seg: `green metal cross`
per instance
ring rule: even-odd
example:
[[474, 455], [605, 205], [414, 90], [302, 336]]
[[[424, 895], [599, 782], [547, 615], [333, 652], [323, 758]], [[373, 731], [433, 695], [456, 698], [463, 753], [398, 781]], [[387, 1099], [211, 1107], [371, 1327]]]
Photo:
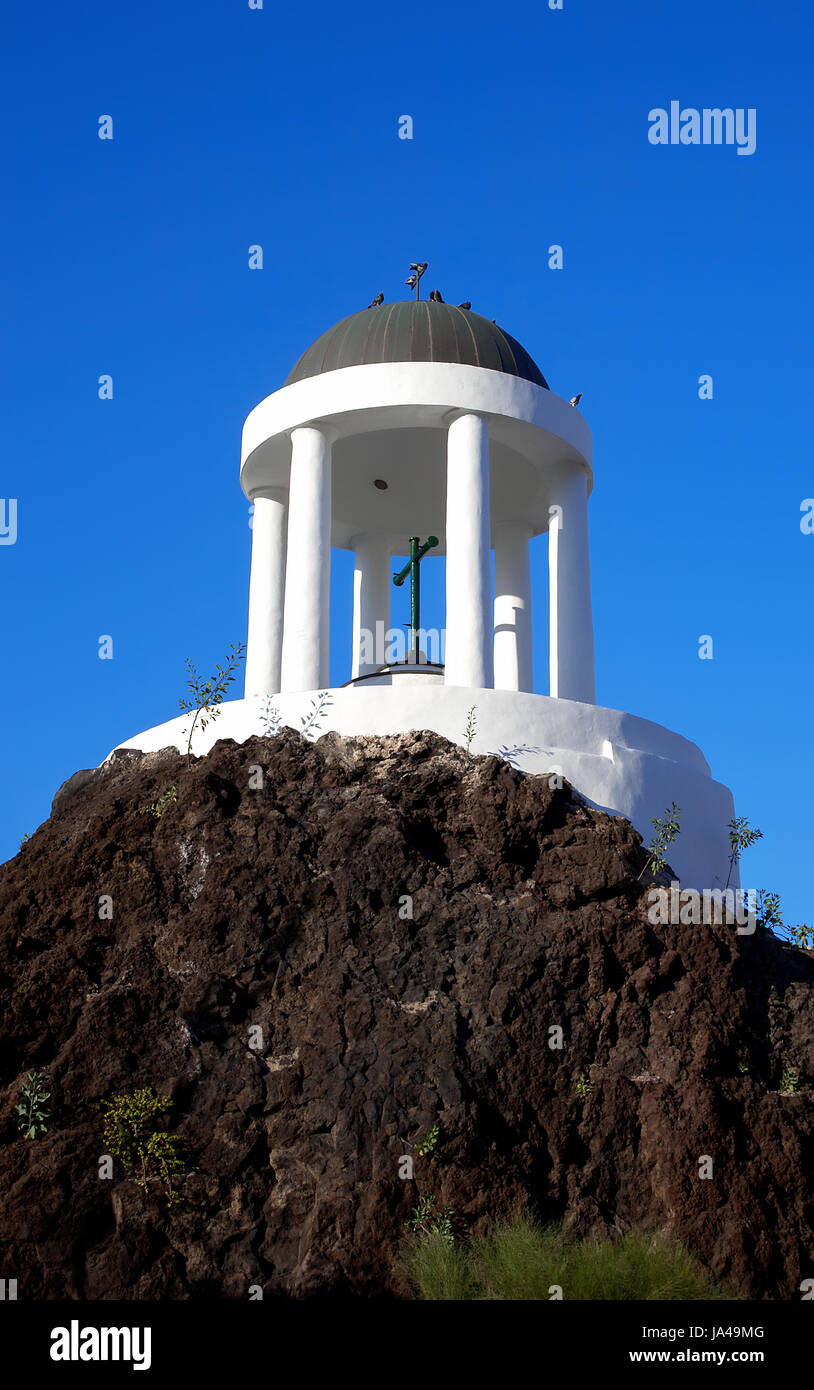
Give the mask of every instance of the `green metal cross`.
[[401, 571], [393, 576], [394, 585], [401, 588], [409, 572], [410, 578], [411, 602], [410, 641], [408, 658], [418, 662], [418, 633], [420, 629], [420, 575], [419, 568], [420, 562], [430, 549], [436, 547], [439, 543], [437, 536], [430, 536], [422, 546], [418, 537], [409, 537], [410, 559]]

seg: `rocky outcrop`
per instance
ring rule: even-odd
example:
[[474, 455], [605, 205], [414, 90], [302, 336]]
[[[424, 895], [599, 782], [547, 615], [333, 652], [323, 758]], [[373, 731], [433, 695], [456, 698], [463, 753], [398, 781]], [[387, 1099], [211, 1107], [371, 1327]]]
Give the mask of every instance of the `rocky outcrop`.
[[[0, 1276], [17, 1277], [22, 1298], [246, 1297], [252, 1284], [275, 1295], [405, 1293], [391, 1260], [418, 1193], [432, 1193], [464, 1234], [522, 1202], [584, 1234], [620, 1223], [666, 1228], [749, 1297], [790, 1298], [814, 1271], [811, 1215], [814, 958], [763, 933], [742, 937], [726, 926], [652, 926], [646, 917], [642, 842], [628, 822], [588, 808], [571, 789], [523, 775], [496, 757], [473, 757], [432, 734], [308, 741], [287, 729], [275, 738], [220, 743], [188, 767], [178, 753], [118, 753], [97, 772], [78, 774], [58, 793], [51, 818], [0, 872], [0, 1192]], [[172, 1126], [183, 1139], [188, 1167], [181, 1204], [168, 1211], [157, 1189], [146, 1194], [120, 1166], [101, 1178], [103, 1099], [149, 1084], [174, 1098]], [[13, 1115], [24, 1077], [32, 1067], [49, 1071], [52, 1115], [44, 1138], [23, 1139]], [[431, 1156], [417, 1159], [412, 1144], [436, 1122], [439, 1142]], [[415, 1181], [400, 1176], [401, 1155], [415, 1158]], [[796, 1071], [797, 1091], [780, 1094], [781, 1074]], [[712, 1160], [712, 1177], [698, 1176], [704, 1155]]]

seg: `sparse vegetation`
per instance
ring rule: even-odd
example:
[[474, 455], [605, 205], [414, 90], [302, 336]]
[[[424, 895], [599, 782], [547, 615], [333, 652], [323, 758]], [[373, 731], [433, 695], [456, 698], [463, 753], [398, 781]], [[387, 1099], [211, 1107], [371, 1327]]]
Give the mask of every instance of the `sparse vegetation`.
[[654, 876], [666, 868], [667, 864], [666, 851], [675, 840], [680, 832], [681, 809], [674, 801], [665, 812], [664, 817], [653, 817], [652, 822], [656, 832], [648, 851], [648, 858], [638, 876], [639, 880], [647, 870]]
[[796, 1092], [798, 1084], [798, 1077], [796, 1072], [790, 1068], [785, 1068], [781, 1076], [780, 1091], [783, 1094], [792, 1094]]
[[477, 733], [477, 726], [476, 705], [472, 705], [467, 712], [467, 717], [464, 734], [466, 742], [466, 751], [470, 753], [471, 745]]
[[437, 1208], [437, 1197], [431, 1194], [425, 1194], [420, 1199], [406, 1223], [407, 1229], [415, 1235], [423, 1236], [449, 1244], [453, 1243], [454, 1237], [452, 1227], [453, 1209], [449, 1207]]
[[173, 785], [169, 790], [162, 795], [157, 801], [140, 808], [139, 814], [151, 814], [156, 818], [160, 818], [169, 805], [177, 801], [177, 785]]
[[587, 1077], [581, 1076], [575, 1083], [574, 1088], [575, 1094], [581, 1099], [586, 1099], [591, 1091], [591, 1084]]
[[729, 868], [725, 888], [728, 889], [735, 863], [739, 863], [741, 853], [763, 836], [762, 831], [750, 825], [747, 817], [734, 817], [730, 822], [728, 827], [731, 851], [729, 863]]
[[566, 1237], [558, 1226], [541, 1227], [529, 1217], [523, 1214], [509, 1221], [497, 1223], [487, 1235], [454, 1243], [419, 1228], [405, 1241], [400, 1264], [418, 1298], [429, 1300], [549, 1300], [562, 1290], [562, 1299], [574, 1301], [683, 1300], [720, 1300], [735, 1296], [712, 1282], [690, 1253], [658, 1233], [630, 1232], [600, 1241], [581, 1241]]
[[418, 1156], [423, 1157], [430, 1155], [435, 1149], [437, 1145], [439, 1136], [439, 1127], [437, 1122], [414, 1144], [415, 1152]]
[[169, 1114], [174, 1104], [169, 1096], [157, 1096], [152, 1086], [136, 1090], [132, 1095], [119, 1095], [104, 1104], [104, 1142], [112, 1156], [133, 1172], [139, 1185], [146, 1193], [152, 1183], [160, 1184], [169, 1207], [183, 1200], [174, 1187], [174, 1179], [182, 1174], [184, 1163], [178, 1151], [180, 1140], [157, 1125], [161, 1116]]
[[234, 681], [238, 666], [245, 656], [245, 643], [231, 644], [225, 667], [217, 665], [215, 675], [204, 681], [199, 678], [196, 668], [188, 658], [185, 663], [187, 671], [187, 683], [192, 699], [180, 698], [179, 703], [182, 711], [190, 711], [193, 716], [190, 726], [186, 754], [188, 766], [190, 761], [193, 736], [198, 722], [203, 733], [207, 725], [221, 713], [219, 708], [225, 697], [229, 685]]
[[23, 833], [20, 842], [20, 851], [23, 847], [31, 838], [31, 833], [27, 831]]
[[778, 929], [782, 929], [783, 923], [779, 894], [770, 893], [763, 889], [759, 889], [756, 893], [755, 913], [757, 929], [762, 931]]
[[30, 1071], [21, 1089], [21, 1098], [16, 1107], [18, 1127], [26, 1138], [33, 1140], [46, 1133], [50, 1116], [48, 1078], [44, 1073], [37, 1071]]

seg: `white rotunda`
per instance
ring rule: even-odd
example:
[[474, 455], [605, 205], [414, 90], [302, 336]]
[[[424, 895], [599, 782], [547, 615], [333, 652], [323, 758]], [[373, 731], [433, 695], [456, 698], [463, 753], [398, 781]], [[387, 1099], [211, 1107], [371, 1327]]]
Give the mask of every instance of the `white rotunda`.
[[[302, 355], [284, 385], [251, 410], [243, 429], [240, 483], [254, 507], [244, 699], [222, 704], [221, 715], [194, 742], [199, 755], [224, 736], [241, 740], [286, 723], [320, 733], [389, 734], [430, 728], [478, 753], [496, 752], [527, 773], [562, 773], [592, 804], [627, 816], [648, 840], [652, 819], [674, 801], [682, 808], [682, 831], [669, 856], [686, 887], [718, 889], [728, 875], [731, 792], [715, 780], [696, 745], [650, 721], [596, 705], [587, 505], [592, 486], [592, 436], [579, 410], [552, 392], [529, 354], [493, 321], [444, 303], [418, 300], [373, 306], [336, 324]], [[444, 640], [434, 652], [427, 649], [427, 635], [415, 629], [400, 660], [382, 648], [389, 629], [394, 555], [404, 553], [409, 540], [446, 557]], [[350, 681], [331, 689], [329, 675], [331, 547], [347, 548], [355, 554]], [[529, 541], [548, 531], [549, 693], [533, 693]], [[150, 751], [169, 745], [186, 746], [187, 717], [181, 716], [119, 745]], [[409, 579], [418, 584], [421, 561], [415, 559]]]

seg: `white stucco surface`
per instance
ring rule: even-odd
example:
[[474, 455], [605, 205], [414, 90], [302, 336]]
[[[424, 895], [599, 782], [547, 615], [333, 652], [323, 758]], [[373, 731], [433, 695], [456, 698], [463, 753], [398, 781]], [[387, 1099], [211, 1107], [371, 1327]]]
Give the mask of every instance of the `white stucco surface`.
[[[573, 701], [520, 692], [442, 685], [419, 678], [386, 686], [368, 684], [250, 698], [222, 704], [221, 713], [193, 743], [193, 753], [201, 757], [222, 737], [242, 742], [251, 736], [269, 732], [277, 724], [302, 729], [316, 707], [322, 710], [305, 731], [312, 739], [333, 730], [343, 735], [383, 735], [427, 728], [463, 745], [468, 712], [474, 704], [477, 730], [470, 749], [475, 754], [495, 753], [507, 757], [522, 771], [538, 775], [558, 770], [595, 806], [627, 816], [649, 844], [653, 836], [651, 817], [662, 815], [673, 800], [682, 808], [682, 832], [669, 853], [669, 861], [685, 886], [700, 890], [721, 887], [726, 879], [729, 856], [728, 823], [735, 813], [730, 790], [712, 778], [708, 764], [695, 744], [662, 726], [627, 713]], [[154, 751], [171, 745], [185, 751], [191, 715], [184, 715], [127, 738], [118, 747]]]

